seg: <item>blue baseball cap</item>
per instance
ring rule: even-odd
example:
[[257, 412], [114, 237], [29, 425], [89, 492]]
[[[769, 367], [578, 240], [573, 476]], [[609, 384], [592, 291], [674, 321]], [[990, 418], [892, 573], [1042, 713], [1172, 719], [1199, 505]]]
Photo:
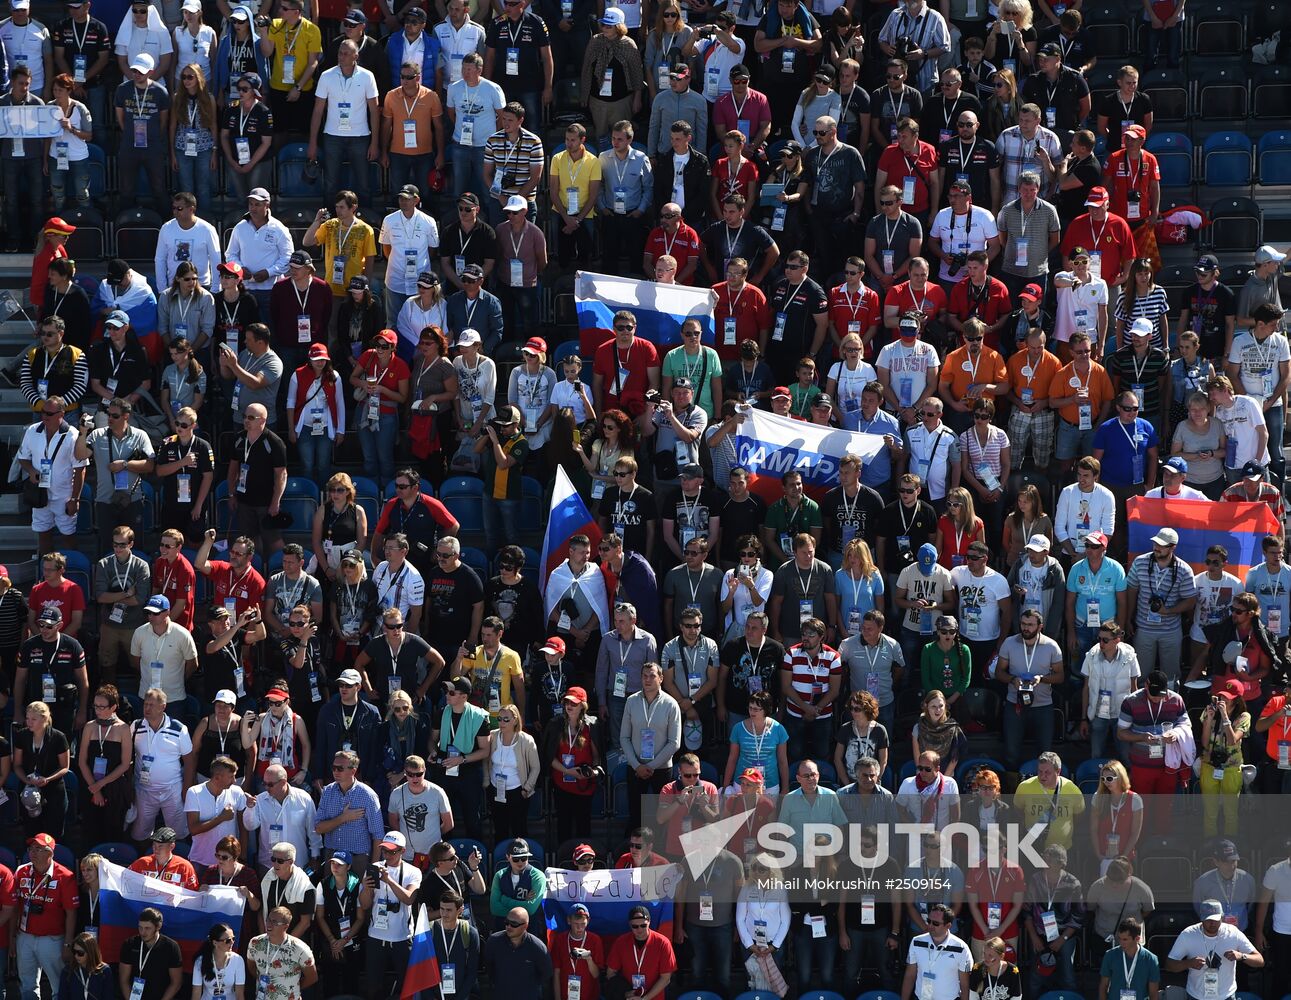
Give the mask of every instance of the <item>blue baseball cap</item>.
[[126, 312], [119, 309], [110, 312], [105, 321], [105, 325], [118, 328], [128, 326], [130, 321]]
[[162, 612], [169, 612], [171, 609], [171, 604], [168, 598], [163, 595], [158, 594], [152, 596], [146, 604], [144, 609], [146, 614], [154, 614]]
[[937, 560], [937, 549], [930, 543], [925, 543], [919, 547], [917, 555], [917, 562], [922, 572], [926, 575], [930, 573]]

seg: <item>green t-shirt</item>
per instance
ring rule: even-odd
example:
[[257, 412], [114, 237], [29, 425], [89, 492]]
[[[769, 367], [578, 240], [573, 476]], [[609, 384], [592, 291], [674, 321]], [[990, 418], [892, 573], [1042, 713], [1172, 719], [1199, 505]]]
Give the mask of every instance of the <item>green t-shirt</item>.
[[711, 387], [713, 377], [722, 378], [721, 359], [712, 347], [702, 346], [695, 356], [687, 355], [684, 347], [674, 348], [665, 355], [661, 370], [661, 376], [675, 378], [684, 377], [689, 378], [695, 391], [695, 401], [708, 414], [710, 421], [716, 417]]
[[789, 386], [791, 398], [790, 415], [806, 420], [810, 420], [810, 412], [816, 397], [821, 395], [822, 391], [819, 386], [812, 384], [805, 389], [795, 382]]
[[778, 537], [787, 534], [792, 536], [802, 532], [808, 532], [814, 528], [823, 528], [823, 521], [819, 505], [814, 500], [804, 496], [796, 509], [791, 511], [788, 504], [783, 498], [774, 502], [768, 509], [765, 524]]
[[940, 690], [948, 697], [957, 692], [964, 693], [971, 683], [972, 671], [971, 654], [966, 644], [960, 642], [949, 651], [943, 651], [934, 640], [925, 645], [921, 653], [920, 669], [922, 689], [925, 693], [934, 689]]

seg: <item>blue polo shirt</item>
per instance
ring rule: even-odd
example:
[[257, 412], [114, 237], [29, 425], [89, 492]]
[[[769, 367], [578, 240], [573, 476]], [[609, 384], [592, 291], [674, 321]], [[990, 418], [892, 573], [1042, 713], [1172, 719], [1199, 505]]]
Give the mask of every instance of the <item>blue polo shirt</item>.
[[1086, 627], [1089, 601], [1096, 598], [1098, 602], [1100, 622], [1107, 622], [1116, 618], [1117, 610], [1116, 594], [1125, 592], [1127, 588], [1125, 569], [1115, 560], [1105, 556], [1098, 572], [1094, 573], [1086, 559], [1082, 559], [1073, 565], [1066, 582], [1066, 589], [1075, 595], [1074, 614], [1077, 625]]
[[[1158, 437], [1152, 423], [1138, 416], [1131, 427], [1115, 417], [1100, 425], [1096, 432], [1093, 444], [1095, 450], [1102, 449], [1103, 453], [1101, 460], [1102, 469], [1101, 478], [1103, 485], [1124, 487], [1144, 483], [1148, 449], [1159, 447]], [[1142, 460], [1138, 463], [1134, 462], [1136, 454]]]
[[[879, 490], [885, 497], [891, 493], [891, 480], [892, 472], [890, 452], [885, 446], [863, 463], [860, 480], [861, 484]], [[859, 416], [855, 431], [877, 435], [892, 435], [899, 443], [903, 440], [901, 428], [895, 416], [882, 409], [878, 409], [872, 421]]]

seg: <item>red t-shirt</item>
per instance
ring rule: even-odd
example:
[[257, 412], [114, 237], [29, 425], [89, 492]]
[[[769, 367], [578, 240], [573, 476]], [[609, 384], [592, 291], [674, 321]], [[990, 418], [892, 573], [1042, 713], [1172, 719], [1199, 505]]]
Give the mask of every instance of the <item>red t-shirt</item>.
[[[426, 513], [446, 532], [456, 524], [456, 519], [439, 500], [426, 494], [419, 494], [418, 500], [413, 503], [420, 503]], [[375, 533], [389, 534], [394, 507], [402, 502], [397, 496], [388, 500], [382, 510], [375, 528]], [[402, 531], [403, 525], [414, 518], [416, 507], [411, 512], [405, 511], [406, 515], [397, 530]]]
[[[968, 871], [966, 879], [966, 892], [975, 892], [978, 898], [978, 912], [989, 929], [989, 902], [1000, 903], [1000, 924], [1007, 920], [1014, 907], [1012, 901], [1015, 894], [1025, 890], [1026, 878], [1020, 867], [1006, 863], [998, 872], [990, 873], [985, 863]], [[1007, 941], [1015, 941], [1019, 934], [1021, 917], [1001, 934]], [[987, 936], [974, 920], [971, 929], [973, 940], [985, 940]], [[991, 937], [1001, 932], [997, 930], [988, 932]]]
[[[739, 356], [739, 343], [745, 340], [758, 340], [760, 332], [771, 327], [772, 319], [765, 295], [759, 288], [747, 282], [737, 295], [730, 291], [728, 282], [724, 281], [713, 286], [716, 303], [714, 311], [715, 348], [722, 362], [737, 360]], [[735, 320], [735, 335], [733, 341], [726, 336], [726, 319], [733, 316]]]
[[195, 891], [200, 887], [195, 871], [189, 861], [177, 855], [173, 855], [163, 869], [159, 869], [154, 854], [137, 859], [129, 866], [129, 870]]
[[[666, 253], [677, 259], [679, 276], [683, 273], [688, 262], [693, 258], [702, 258], [702, 242], [697, 231], [681, 220], [676, 234], [669, 238], [662, 226], [657, 226], [651, 231], [645, 246], [645, 251], [656, 259]], [[692, 275], [684, 281], [679, 277], [677, 281], [689, 285], [695, 285], [697, 276], [702, 268], [702, 259]]]
[[[396, 391], [400, 382], [410, 379], [410, 371], [407, 364], [397, 356], [392, 356], [388, 365], [383, 370], [379, 363], [379, 357], [375, 350], [370, 349], [363, 352], [356, 363], [356, 367], [362, 370], [369, 376], [379, 376], [379, 385]], [[398, 413], [399, 405], [383, 395], [380, 406], [381, 414], [394, 415]], [[366, 413], [367, 399], [357, 404]]]
[[[1142, 150], [1140, 162], [1136, 168], [1130, 165], [1125, 148], [1110, 153], [1104, 172], [1105, 183], [1110, 195], [1109, 211], [1126, 219], [1130, 226], [1134, 227], [1147, 218], [1150, 212], [1149, 189], [1151, 181], [1160, 181], [1160, 173], [1157, 159], [1152, 153]], [[1138, 218], [1133, 218], [1128, 208], [1129, 202], [1128, 193], [1132, 188], [1140, 191], [1140, 199], [1137, 206]]]
[[[187, 630], [192, 631], [194, 615], [195, 572], [191, 564], [183, 554], [178, 553], [173, 563], [159, 557], [153, 564], [152, 573], [152, 593], [165, 595], [171, 603], [171, 618]], [[175, 614], [174, 607], [177, 600], [185, 600], [185, 606], [181, 613]]]
[[910, 281], [891, 286], [884, 301], [884, 307], [895, 307], [899, 315], [912, 310], [917, 310], [929, 316], [934, 316], [939, 312], [947, 308], [947, 298], [943, 289], [933, 281], [927, 281], [923, 294], [917, 294], [910, 288]]
[[647, 939], [643, 945], [636, 942], [635, 936], [630, 932], [620, 936], [611, 948], [607, 961], [608, 968], [619, 972], [629, 984], [629, 988], [633, 988], [633, 976], [644, 975], [644, 989], [649, 990], [663, 973], [675, 973], [677, 968], [675, 956], [671, 942], [662, 934], [654, 930], [649, 930]]
[[[0, 887], [0, 905], [18, 908], [17, 929], [38, 937], [62, 936], [65, 930], [65, 914], [78, 910], [79, 898], [76, 880], [69, 870], [53, 861], [44, 875], [36, 875], [30, 862], [21, 865], [6, 885]], [[40, 912], [31, 912], [26, 905], [29, 900], [42, 905], [36, 907]]]
[[[867, 331], [881, 320], [882, 308], [878, 293], [862, 283], [859, 293], [850, 293], [844, 283], [829, 290], [829, 322], [840, 341], [852, 331], [863, 337]], [[864, 357], [871, 361], [874, 354], [873, 344], [871, 340], [866, 346]], [[856, 328], [851, 324], [860, 324]]]
[[1124, 218], [1109, 212], [1102, 226], [1095, 226], [1088, 214], [1076, 218], [1069, 225], [1060, 246], [1064, 261], [1068, 258], [1072, 249], [1082, 247], [1093, 253], [1101, 254], [1100, 275], [1110, 288], [1114, 283], [1126, 261], [1135, 257], [1135, 245], [1130, 227]]
[[919, 141], [915, 155], [911, 156], [904, 153], [897, 143], [890, 144], [879, 157], [878, 169], [886, 173], [886, 182], [904, 190], [905, 178], [909, 176], [914, 178], [914, 190], [913, 201], [903, 201], [903, 208], [916, 214], [922, 213], [928, 209], [930, 193], [927, 182], [937, 168], [937, 153], [935, 148], [927, 142]]
[[43, 305], [44, 299], [49, 284], [48, 273], [49, 264], [56, 259], [66, 259], [68, 255], [65, 245], [52, 246], [45, 243], [33, 258], [32, 271], [32, 278], [29, 293], [31, 301], [38, 311]]
[[[652, 851], [648, 856], [645, 862], [641, 867], [651, 867], [663, 865], [667, 865], [671, 863], [668, 859]], [[614, 869], [619, 870], [627, 870], [635, 867], [633, 861], [630, 851], [622, 854], [614, 865]]]
[[719, 204], [729, 195], [738, 194], [744, 197], [746, 202], [750, 200], [752, 192], [752, 185], [758, 180], [758, 169], [747, 157], [741, 157], [741, 163], [733, 178], [730, 175], [730, 164], [729, 157], [721, 157], [712, 167], [712, 178], [718, 182], [717, 199]]
[[[760, 795], [753, 809], [752, 814], [746, 817], [742, 825], [738, 827], [726, 845], [726, 849], [742, 859], [752, 852], [747, 849], [747, 841], [755, 842], [762, 827], [775, 820], [778, 811], [775, 803], [767, 795]], [[725, 818], [744, 812], [747, 808], [744, 797], [740, 795], [727, 798], [724, 808]]]
[[63, 616], [63, 621], [60, 625], [60, 630], [65, 628], [72, 612], [86, 610], [85, 596], [79, 585], [65, 578], [59, 585], [55, 586], [43, 581], [34, 586], [29, 599], [29, 607], [39, 616], [40, 611], [50, 607], [57, 608]]
[[[684, 809], [679, 809], [670, 817], [666, 831], [665, 848], [672, 856], [680, 858], [685, 854], [680, 838], [685, 829], [684, 821], [686, 816]], [[664, 799], [675, 799], [684, 791], [685, 787], [679, 778], [667, 784], [660, 792], [660, 805]], [[711, 782], [701, 779], [697, 786], [708, 800], [720, 803], [716, 786]], [[705, 824], [697, 808], [691, 815], [691, 825], [694, 830]], [[704, 798], [697, 798], [696, 803], [702, 802]]]
[[225, 561], [208, 560], [209, 576], [212, 588], [212, 603], [216, 606], [223, 605], [226, 599], [232, 596], [236, 603], [236, 614], [240, 615], [248, 607], [260, 605], [265, 588], [265, 580], [253, 566], [248, 565], [244, 573], [235, 575], [231, 564]]
[[582, 942], [571, 944], [569, 931], [553, 933], [549, 945], [549, 950], [559, 989], [556, 1000], [568, 1000], [568, 980], [570, 975], [578, 975], [581, 979], [581, 1000], [599, 1000], [599, 979], [591, 974], [587, 959], [573, 957], [570, 948], [579, 947], [589, 951], [591, 960], [600, 968], [604, 968], [605, 949], [602, 939], [596, 934], [587, 931]]
[[[1007, 287], [998, 279], [987, 274], [985, 284], [980, 293], [970, 294], [970, 280], [966, 277], [957, 282], [951, 290], [948, 307], [950, 312], [963, 321], [976, 317], [989, 327], [1012, 312], [1012, 305]], [[993, 333], [987, 335], [985, 342], [991, 347], [998, 348], [998, 336]]]
[[[6, 901], [14, 896], [15, 882], [13, 873], [4, 865], [0, 865], [0, 900]], [[10, 923], [6, 921], [0, 931], [0, 948], [8, 948], [10, 941]]]
[[[595, 355], [594, 372], [602, 377], [603, 399], [592, 401], [601, 409], [620, 408], [635, 417], [644, 410], [644, 395], [649, 387], [647, 370], [660, 367], [659, 353], [653, 343], [637, 335], [626, 352], [619, 349], [616, 340], [612, 339], [598, 347]], [[619, 368], [626, 368], [626, 377], [621, 381]]]
[[[1280, 718], [1272, 724], [1267, 732], [1266, 745], [1266, 752], [1272, 762], [1277, 763], [1279, 759], [1279, 743], [1291, 740], [1291, 719], [1285, 718]], [[1285, 695], [1272, 695], [1267, 702], [1261, 712], [1260, 719], [1270, 718], [1279, 715], [1288, 702]]]

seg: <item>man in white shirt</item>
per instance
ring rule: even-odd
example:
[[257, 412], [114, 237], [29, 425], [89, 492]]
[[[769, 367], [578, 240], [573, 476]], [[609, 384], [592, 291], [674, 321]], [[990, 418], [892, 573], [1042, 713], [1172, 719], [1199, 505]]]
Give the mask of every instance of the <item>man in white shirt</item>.
[[188, 730], [182, 723], [166, 715], [167, 697], [163, 690], [155, 687], [145, 691], [143, 718], [135, 720], [131, 727], [134, 752], [134, 773], [136, 818], [129, 833], [135, 841], [145, 841], [157, 826], [159, 816], [182, 837], [188, 836], [186, 815], [182, 809], [181, 790], [194, 784], [196, 756]]
[[196, 216], [197, 200], [193, 193], [180, 191], [174, 194], [171, 199], [174, 218], [161, 227], [154, 257], [156, 290], [160, 295], [170, 288], [180, 262], [190, 262], [196, 267], [199, 284], [207, 290], [211, 289], [216, 267], [222, 258], [218, 233], [212, 224]]
[[450, 0], [447, 6], [447, 18], [436, 25], [433, 32], [440, 45], [440, 64], [444, 86], [448, 87], [462, 79], [462, 65], [466, 53], [475, 52], [483, 56], [486, 42], [486, 28], [470, 19], [467, 0]]
[[[1281, 443], [1285, 417], [1284, 399], [1291, 379], [1291, 347], [1286, 336], [1279, 329], [1283, 320], [1283, 310], [1271, 303], [1262, 303], [1251, 311], [1253, 328], [1234, 337], [1224, 368], [1237, 393], [1248, 395], [1260, 403], [1263, 408], [1270, 440]], [[1271, 449], [1270, 469], [1275, 483], [1281, 483], [1285, 472], [1285, 462], [1281, 446]]]
[[47, 490], [47, 501], [44, 507], [32, 508], [31, 530], [39, 535], [38, 549], [43, 553], [54, 549], [53, 534], [55, 528], [65, 540], [76, 534], [81, 492], [89, 459], [79, 460], [75, 457], [76, 431], [65, 423], [66, 404], [62, 396], [50, 396], [44, 403], [40, 419], [26, 429], [16, 457], [30, 482]]
[[1242, 477], [1241, 471], [1249, 462], [1265, 466], [1270, 463], [1269, 430], [1262, 401], [1250, 396], [1237, 393], [1231, 380], [1226, 375], [1216, 375], [1206, 382], [1205, 390], [1214, 410], [1215, 416], [1223, 426], [1229, 443], [1225, 460], [1225, 470], [1230, 483]]
[[220, 754], [212, 760], [209, 781], [191, 787], [186, 791], [184, 807], [192, 840], [188, 858], [194, 866], [216, 864], [215, 846], [226, 836], [238, 836], [241, 827], [240, 818], [247, 804], [247, 795], [235, 784], [239, 767], [233, 758]]
[[187, 698], [186, 679], [196, 670], [198, 663], [197, 649], [191, 632], [170, 619], [170, 601], [165, 595], [154, 594], [145, 605], [144, 612], [149, 622], [136, 629], [132, 636], [130, 654], [132, 666], [140, 672], [139, 697], [145, 697], [150, 689], [159, 688], [164, 691], [168, 702], [181, 704]]
[[955, 1000], [969, 995], [968, 978], [973, 964], [969, 945], [949, 931], [954, 919], [952, 906], [939, 902], [931, 905], [927, 918], [928, 932], [913, 937], [908, 951], [906, 972], [900, 995], [903, 1000]]
[[943, 512], [946, 492], [959, 486], [962, 470], [957, 435], [942, 419], [944, 404], [940, 398], [930, 396], [919, 406], [916, 415], [920, 420], [905, 431], [906, 445], [902, 452], [906, 470], [918, 476], [922, 484], [924, 498], [931, 502], [938, 513]]
[[976, 540], [968, 546], [965, 565], [955, 567], [950, 571], [952, 594], [957, 595], [961, 634], [971, 651], [975, 676], [981, 676], [990, 658], [996, 654], [1011, 628], [1013, 613], [1011, 589], [1005, 577], [988, 565], [989, 549], [985, 543]]
[[291, 844], [299, 855], [315, 861], [322, 855], [322, 837], [315, 830], [315, 804], [308, 791], [290, 785], [285, 768], [278, 764], [272, 764], [264, 771], [263, 782], [266, 790], [247, 800], [241, 821], [247, 830], [263, 830], [258, 839], [257, 863], [261, 869], [270, 869], [273, 845], [283, 842]]
[[375, 569], [372, 579], [381, 609], [396, 608], [402, 613], [408, 630], [414, 634], [420, 634], [420, 626], [424, 597], [424, 577], [408, 560], [409, 543], [406, 535], [397, 533], [386, 538], [384, 545], [385, 561]]
[[[225, 259], [232, 264], [239, 264], [244, 270], [244, 286], [256, 299], [262, 316], [268, 316], [270, 291], [277, 280], [287, 275], [289, 258], [294, 250], [294, 240], [287, 227], [271, 215], [271, 196], [265, 188], [257, 187], [250, 191], [247, 198], [248, 215], [236, 224], [230, 235]], [[217, 320], [221, 318], [219, 300], [217, 295]]]
[[934, 751], [925, 751], [917, 758], [915, 774], [903, 780], [896, 794], [897, 805], [914, 821], [930, 824], [940, 831], [950, 824], [959, 822], [961, 814], [958, 785], [955, 779], [942, 773], [940, 755]]
[[431, 848], [446, 838], [453, 830], [454, 822], [450, 804], [445, 789], [426, 779], [426, 761], [419, 755], [408, 755], [403, 764], [403, 773], [406, 780], [391, 793], [388, 806], [387, 822], [391, 829], [399, 830], [407, 839], [407, 846], [412, 852], [412, 863], [420, 870], [424, 870], [429, 862]]
[[318, 160], [320, 128], [322, 133], [323, 190], [333, 192], [340, 189], [340, 165], [348, 162], [360, 205], [373, 204], [372, 171], [369, 164], [378, 160], [380, 114], [377, 83], [372, 72], [358, 65], [358, 46], [347, 38], [338, 49], [338, 65], [323, 72], [317, 82], [307, 155], [310, 161]]
[[10, 73], [17, 65], [25, 65], [30, 71], [30, 93], [46, 100], [51, 98], [54, 73], [52, 38], [48, 27], [30, 16], [30, 0], [14, 0], [11, 4], [12, 16], [0, 23], [0, 49], [5, 57]]
[[[1279, 985], [1285, 985], [1291, 975], [1291, 856], [1272, 864], [1264, 874], [1254, 925], [1256, 946], [1261, 952], [1268, 950], [1273, 958], [1271, 974], [1266, 980]], [[1273, 909], [1271, 935], [1264, 933], [1270, 904]]]
[[1077, 481], [1063, 488], [1059, 496], [1054, 522], [1055, 535], [1061, 553], [1070, 564], [1081, 557], [1085, 536], [1098, 530], [1110, 538], [1115, 528], [1115, 499], [1111, 491], [1098, 482], [1102, 463], [1087, 455], [1076, 464]]
[[[994, 217], [989, 210], [971, 203], [971, 187], [968, 182], [955, 180], [952, 184], [948, 196], [951, 204], [937, 212], [930, 229], [930, 255], [940, 259], [938, 279], [949, 296], [952, 287], [965, 277], [966, 254], [976, 250], [985, 250], [992, 261], [999, 254], [999, 235]], [[956, 269], [954, 274], [949, 273], [952, 266]]]
[[1240, 930], [1223, 920], [1224, 910], [1219, 900], [1202, 901], [1200, 908], [1201, 922], [1188, 927], [1178, 936], [1163, 965], [1163, 972], [1187, 972], [1187, 996], [1192, 1000], [1213, 1000], [1233, 997], [1236, 989], [1236, 972], [1238, 963], [1255, 970], [1264, 967], [1264, 957]]
[[380, 844], [384, 864], [378, 864], [379, 880], [364, 877], [359, 899], [360, 904], [370, 915], [366, 953], [366, 979], [371, 996], [385, 996], [386, 975], [401, 976], [407, 968], [412, 930], [412, 905], [421, 881], [421, 870], [401, 859], [408, 843], [402, 833], [393, 830], [386, 833]]
[[1174, 456], [1164, 461], [1161, 467], [1162, 485], [1154, 488], [1145, 494], [1145, 499], [1198, 500], [1210, 500], [1205, 494], [1186, 485], [1184, 480], [1188, 472], [1188, 462], [1180, 456]]
[[[1073, 248], [1069, 255], [1070, 270], [1061, 271], [1054, 275], [1054, 285], [1057, 290], [1057, 310], [1054, 335], [1057, 342], [1062, 345], [1068, 344], [1071, 334], [1079, 330], [1089, 335], [1096, 344], [1099, 357], [1103, 356], [1108, 326], [1109, 293], [1106, 281], [1090, 272], [1091, 259], [1089, 250], [1079, 246]], [[1070, 359], [1070, 352], [1066, 351], [1066, 359]]]
[[438, 257], [439, 237], [438, 228], [434, 219], [420, 210], [420, 191], [415, 185], [407, 184], [398, 190], [399, 209], [386, 216], [381, 225], [379, 239], [387, 265], [384, 292], [386, 317], [397, 317], [407, 298], [417, 295], [418, 275], [431, 271], [431, 263]]
[[1094, 758], [1102, 758], [1109, 739], [1117, 756], [1127, 755], [1126, 744], [1114, 738], [1121, 702], [1138, 688], [1141, 670], [1134, 647], [1122, 640], [1124, 633], [1118, 622], [1108, 621], [1099, 626], [1097, 646], [1085, 652], [1080, 672], [1086, 679], [1081, 695], [1082, 716], [1079, 726], [1081, 738], [1090, 740], [1091, 753]]

